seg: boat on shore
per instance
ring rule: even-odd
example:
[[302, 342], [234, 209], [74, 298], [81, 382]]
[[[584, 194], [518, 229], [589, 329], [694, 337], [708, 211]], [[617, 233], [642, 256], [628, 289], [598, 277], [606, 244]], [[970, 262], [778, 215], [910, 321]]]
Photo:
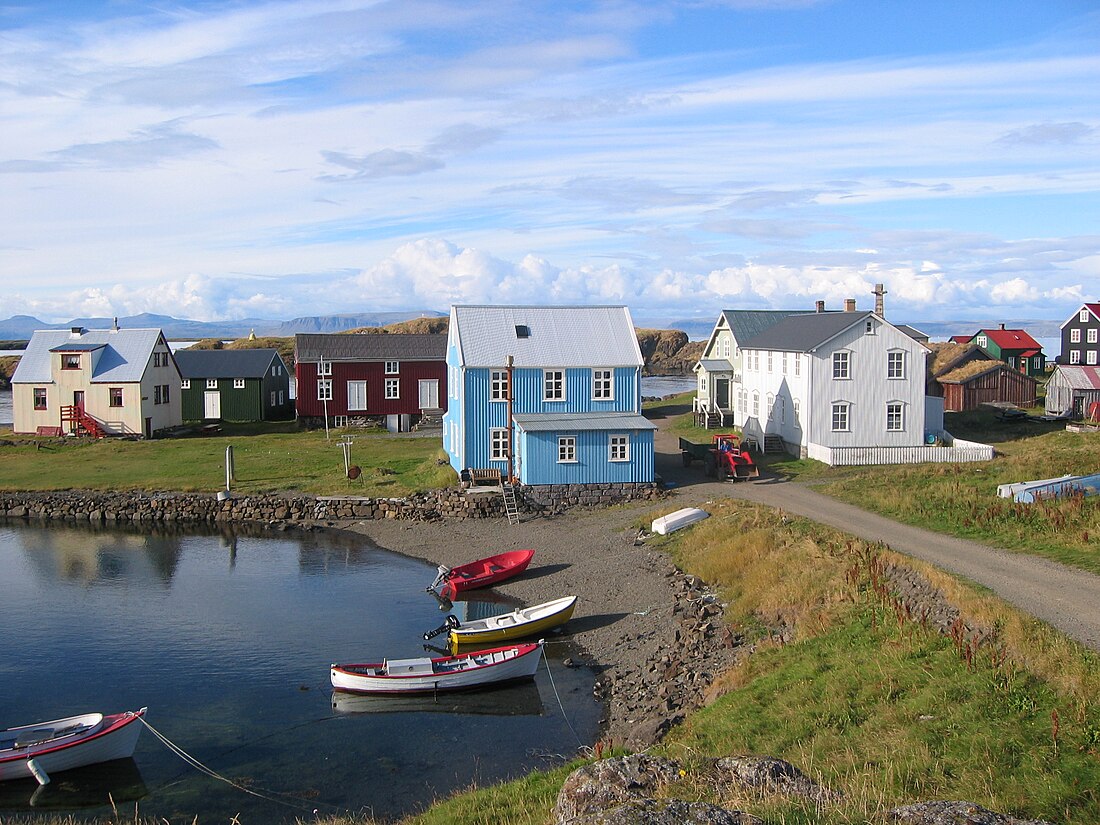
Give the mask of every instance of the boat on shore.
[[476, 651], [459, 655], [395, 659], [385, 659], [381, 662], [357, 664], [331, 664], [330, 679], [334, 689], [353, 693], [376, 694], [407, 694], [471, 689], [534, 677], [542, 656], [544, 641], [512, 645]]
[[564, 624], [572, 617], [576, 604], [577, 596], [569, 596], [495, 616], [487, 617], [449, 626], [449, 643], [453, 654], [463, 646], [494, 644], [539, 634]]
[[513, 577], [521, 573], [528, 567], [535, 551], [531, 548], [504, 552], [451, 568], [440, 565], [436, 579], [428, 589], [432, 590], [437, 586], [442, 585], [441, 595], [453, 600], [457, 593], [467, 590], [489, 586]]
[[42, 785], [48, 784], [52, 774], [71, 769], [113, 760], [132, 757], [142, 726], [141, 721], [148, 709], [112, 714], [90, 713], [0, 730], [0, 781], [33, 777]]

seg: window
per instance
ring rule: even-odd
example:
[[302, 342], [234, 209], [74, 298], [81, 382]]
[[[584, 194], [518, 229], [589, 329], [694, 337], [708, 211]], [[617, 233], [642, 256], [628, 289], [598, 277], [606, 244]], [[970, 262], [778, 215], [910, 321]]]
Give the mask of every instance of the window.
[[794, 356], [794, 373], [795, 377], [800, 376], [801, 366], [801, 357], [797, 352]]
[[332, 400], [332, 383], [331, 379], [322, 379], [317, 382], [317, 400], [322, 401], [327, 401]]
[[700, 395], [705, 395], [707, 390], [706, 377], [706, 373], [700, 373], [699, 377], [698, 386], [698, 391]]
[[272, 377], [278, 377], [281, 372], [279, 366], [276, 364], [272, 364], [271, 369], [271, 373]]
[[731, 349], [731, 343], [729, 338], [724, 338], [723, 340], [722, 349], [723, 357], [728, 359], [730, 357]]
[[558, 463], [569, 463], [576, 462], [576, 436], [561, 436], [558, 440]]
[[561, 401], [565, 399], [564, 390], [564, 370], [543, 370], [544, 398], [545, 401]]
[[782, 353], [781, 366], [781, 372], [784, 376], [788, 374], [788, 353]]
[[759, 419], [760, 413], [760, 395], [758, 391], [754, 391], [752, 395], [752, 416]]
[[62, 354], [61, 358], [62, 364], [62, 369], [67, 370], [80, 369], [80, 356], [77, 354]]
[[505, 428], [494, 428], [490, 430], [490, 454], [489, 459], [492, 461], [505, 461], [508, 457], [508, 430]]
[[161, 396], [161, 385], [154, 385], [154, 405], [159, 405], [162, 403]]
[[367, 409], [367, 382], [363, 380], [347, 381], [347, 409], [350, 411], [354, 410], [361, 411]]
[[318, 364], [318, 376], [332, 376], [332, 361], [326, 361], [322, 359]]
[[839, 402], [832, 405], [832, 431], [837, 432], [842, 432], [849, 431], [850, 427], [849, 420], [849, 404], [846, 402]]
[[1086, 363], [1089, 365], [1097, 365], [1097, 350], [1088, 350], [1086, 353]]
[[169, 385], [163, 385], [162, 392], [162, 401], [165, 405], [169, 403], [170, 399]]
[[123, 388], [109, 388], [109, 407], [123, 407]]
[[190, 379], [183, 379], [181, 382], [181, 390], [191, 390], [191, 383]]
[[774, 354], [772, 351], [768, 351], [767, 356], [767, 371], [769, 374], [773, 372], [773, 366]]
[[218, 380], [215, 378], [211, 379], [206, 379], [205, 385], [206, 389], [211, 390], [216, 390], [218, 387]]
[[906, 360], [904, 351], [892, 351], [887, 354], [888, 361], [887, 368], [887, 379], [902, 379], [906, 378], [905, 371]]
[[593, 379], [592, 396], [593, 400], [613, 400], [613, 383], [612, 370], [608, 369], [593, 369]]
[[976, 341], [977, 345], [982, 348], [986, 348], [988, 345], [988, 341], [987, 336], [983, 334], [976, 337]]
[[234, 389], [245, 389], [245, 379], [241, 378], [234, 378], [233, 385]]
[[876, 335], [876, 328], [872, 320], [868, 319], [865, 326], [865, 334], [870, 335]]
[[774, 394], [769, 392], [766, 396], [765, 414], [767, 419], [771, 420], [774, 410]]
[[1080, 343], [1081, 339], [1081, 330], [1078, 328], [1072, 328], [1070, 331], [1070, 343]]
[[279, 389], [278, 394], [278, 404], [283, 406], [284, 402], [284, 390]]
[[[153, 367], [161, 367], [161, 353], [154, 350], [153, 355]], [[154, 403], [159, 403], [158, 401]]]
[[506, 401], [508, 392], [508, 375], [506, 370], [493, 370], [490, 374], [490, 401]]
[[47, 389], [44, 387], [35, 387], [33, 390], [33, 404], [35, 410], [47, 410]]
[[1078, 350], [1071, 350], [1069, 354], [1070, 357], [1069, 362], [1071, 364], [1081, 364], [1081, 352]]
[[904, 405], [900, 402], [891, 402], [886, 405], [886, 430], [890, 432], [899, 432], [904, 430]]
[[400, 380], [396, 378], [387, 378], [385, 381], [385, 398], [388, 400], [395, 400], [400, 398]]
[[1088, 320], [1089, 312], [1086, 308], [1079, 311], [1079, 322], [1087, 322]]
[[1095, 328], [1091, 328], [1087, 330], [1087, 343], [1092, 344], [1097, 343], [1098, 334], [1098, 330]]
[[781, 425], [785, 426], [786, 422], [786, 405], [784, 397], [780, 396], [778, 400], [778, 418]]
[[399, 374], [399, 361], [385, 361], [385, 374]]
[[270, 406], [274, 407], [276, 404], [276, 392], [271, 390], [270, 395]]
[[800, 403], [799, 399], [793, 399], [792, 403], [794, 420], [795, 425], [798, 426], [800, 418]]
[[609, 461], [614, 462], [624, 462], [629, 461], [629, 436], [624, 434], [614, 434], [609, 437]]
[[846, 351], [833, 352], [832, 363], [833, 368], [832, 374], [833, 380], [846, 380], [850, 378], [850, 353]]

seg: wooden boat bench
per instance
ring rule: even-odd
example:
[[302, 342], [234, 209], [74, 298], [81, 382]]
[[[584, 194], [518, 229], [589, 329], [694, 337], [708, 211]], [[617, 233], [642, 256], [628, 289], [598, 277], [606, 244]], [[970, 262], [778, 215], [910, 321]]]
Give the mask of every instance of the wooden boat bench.
[[501, 486], [502, 480], [502, 475], [500, 470], [495, 468], [472, 468], [468, 470], [471, 486]]

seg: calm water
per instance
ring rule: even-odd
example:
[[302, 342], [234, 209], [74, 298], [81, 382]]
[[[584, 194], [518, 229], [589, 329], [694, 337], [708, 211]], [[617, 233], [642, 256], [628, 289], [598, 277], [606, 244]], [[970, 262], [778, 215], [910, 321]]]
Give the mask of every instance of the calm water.
[[[291, 533], [274, 535], [162, 533], [153, 535], [73, 528], [0, 526], [0, 728], [95, 710], [111, 712], [148, 706], [150, 724], [210, 768], [265, 795], [287, 795], [279, 803], [258, 798], [195, 771], [144, 730], [134, 760], [51, 783], [36, 801], [42, 807], [101, 815], [105, 790], [149, 816], [223, 823], [240, 812], [240, 823], [291, 822], [297, 817], [365, 810], [389, 818], [423, 807], [435, 797], [474, 782], [483, 784], [550, 765], [596, 738], [601, 709], [592, 699], [593, 672], [561, 664], [572, 651], [561, 641], [546, 645], [554, 685], [543, 665], [535, 681], [494, 691], [445, 696], [439, 701], [334, 696], [328, 682], [329, 663], [424, 655], [422, 633], [440, 625], [445, 614], [425, 588], [435, 576], [435, 566], [368, 545], [362, 538], [333, 533]], [[37, 784], [30, 780], [0, 785], [0, 820], [24, 809]], [[517, 605], [487, 591], [484, 602], [454, 603], [457, 617], [512, 610]], [[564, 702], [567, 720], [558, 707], [553, 684]]]
[[644, 398], [659, 397], [693, 391], [697, 388], [697, 378], [692, 375], [685, 376], [641, 376], [641, 393]]
[[0, 390], [0, 426], [11, 426], [13, 422], [12, 399], [12, 391], [10, 390]]

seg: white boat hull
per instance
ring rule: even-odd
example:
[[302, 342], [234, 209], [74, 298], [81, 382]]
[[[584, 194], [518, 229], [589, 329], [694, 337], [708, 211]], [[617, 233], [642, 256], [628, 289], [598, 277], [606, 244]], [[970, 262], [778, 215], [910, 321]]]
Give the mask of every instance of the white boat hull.
[[35, 777], [42, 785], [55, 773], [93, 764], [132, 757], [143, 726], [140, 720], [147, 708], [141, 710], [104, 718], [96, 714], [11, 729], [0, 733], [0, 740], [5, 734], [23, 731], [45, 730], [73, 720], [99, 717], [100, 721], [80, 733], [46, 740], [40, 743], [19, 747], [0, 748], [0, 781]]
[[684, 508], [652, 521], [651, 532], [661, 535], [664, 535], [695, 523], [709, 517], [709, 513], [697, 508]]
[[450, 657], [392, 660], [372, 664], [332, 665], [330, 669], [331, 682], [334, 689], [357, 693], [380, 694], [399, 694], [472, 689], [483, 686], [533, 677], [541, 660], [543, 641], [534, 644], [516, 645]]

